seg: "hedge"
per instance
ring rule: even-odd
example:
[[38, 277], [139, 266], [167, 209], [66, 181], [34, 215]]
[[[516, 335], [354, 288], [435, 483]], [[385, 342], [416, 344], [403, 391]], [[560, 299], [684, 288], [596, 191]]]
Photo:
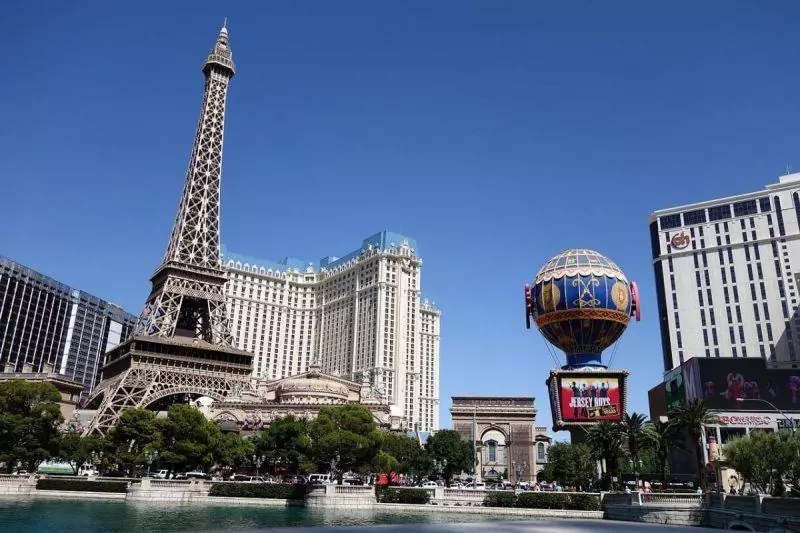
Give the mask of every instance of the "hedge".
[[257, 483], [216, 483], [211, 486], [209, 496], [231, 497], [254, 498], [285, 499], [303, 499], [305, 492], [305, 485], [299, 485], [277, 484]]
[[383, 503], [417, 504], [428, 504], [430, 501], [430, 495], [429, 491], [422, 489], [404, 489], [400, 490], [396, 489], [386, 489], [379, 494], [379, 501]]
[[119, 493], [123, 493], [127, 492], [128, 482], [112, 481], [96, 481], [50, 478], [42, 478], [37, 480], [36, 485], [37, 490], [85, 491], [98, 492]]
[[537, 509], [552, 509], [597, 511], [601, 509], [600, 498], [599, 494], [576, 493], [572, 494], [549, 492], [524, 492], [517, 495], [511, 492], [494, 492], [487, 495], [484, 501], [484, 506], [491, 507], [511, 507]]
[[515, 507], [517, 500], [517, 495], [513, 492], [491, 492], [484, 498], [484, 506], [491, 507]]

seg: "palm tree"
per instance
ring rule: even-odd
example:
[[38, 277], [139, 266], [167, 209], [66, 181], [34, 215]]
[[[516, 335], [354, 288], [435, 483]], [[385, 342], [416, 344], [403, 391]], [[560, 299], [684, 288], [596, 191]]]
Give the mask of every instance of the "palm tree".
[[707, 488], [705, 465], [703, 459], [703, 448], [705, 444], [702, 440], [703, 427], [708, 425], [719, 424], [718, 417], [705, 405], [704, 400], [699, 398], [690, 401], [685, 404], [670, 411], [669, 418], [689, 430], [693, 441], [695, 445], [695, 453], [696, 463], [699, 473], [700, 487], [704, 492]]
[[[646, 443], [645, 430], [647, 426], [647, 416], [634, 412], [630, 414], [625, 413], [622, 420], [618, 424], [620, 435], [627, 446], [627, 450], [633, 462], [635, 471], [638, 472], [639, 458], [639, 451]], [[638, 486], [638, 475], [637, 477], [637, 488]]]
[[644, 433], [646, 446], [653, 451], [661, 469], [662, 475], [662, 489], [667, 488], [667, 480], [669, 463], [668, 461], [670, 448], [683, 448], [683, 445], [678, 424], [673, 421], [664, 422], [660, 421], [653, 421], [645, 427]]
[[592, 450], [596, 458], [600, 460], [605, 460], [608, 472], [613, 477], [618, 476], [618, 459], [620, 450], [622, 446], [622, 436], [618, 424], [605, 421], [590, 427], [587, 431], [587, 442]]

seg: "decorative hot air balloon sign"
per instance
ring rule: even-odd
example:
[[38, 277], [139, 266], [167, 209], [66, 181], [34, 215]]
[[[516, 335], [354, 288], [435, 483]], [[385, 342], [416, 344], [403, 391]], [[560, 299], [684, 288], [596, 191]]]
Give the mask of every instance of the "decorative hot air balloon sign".
[[560, 253], [548, 261], [539, 271], [532, 286], [525, 286], [526, 324], [530, 328], [531, 317], [547, 341], [564, 352], [566, 356], [566, 365], [552, 371], [546, 383], [549, 388], [554, 419], [554, 429], [564, 429], [573, 426], [620, 420], [626, 408], [626, 379], [628, 372], [624, 370], [608, 370], [602, 361], [602, 352], [620, 339], [632, 317], [640, 321], [639, 293], [635, 282], [629, 282], [619, 267], [609, 259], [595, 251], [584, 249], [571, 249]]

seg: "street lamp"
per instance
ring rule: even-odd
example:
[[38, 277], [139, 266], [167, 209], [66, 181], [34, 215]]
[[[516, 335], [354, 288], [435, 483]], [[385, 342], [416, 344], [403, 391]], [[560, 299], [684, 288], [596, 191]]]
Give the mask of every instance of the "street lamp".
[[638, 457], [635, 461], [632, 457], [629, 460], [632, 471], [633, 470], [635, 477], [636, 489], [638, 492], [640, 483], [639, 474], [640, 469], [642, 465], [642, 461]]
[[518, 487], [520, 484], [520, 479], [527, 468], [529, 464], [525, 461], [518, 463], [512, 460], [512, 466], [514, 469], [516, 476], [515, 480]]
[[261, 466], [266, 459], [266, 457], [262, 455], [263, 456], [259, 456], [254, 454], [252, 457], [252, 461], [254, 465], [256, 468], [256, 475], [258, 475]]
[[144, 453], [145, 460], [148, 466], [147, 475], [149, 476], [151, 470], [151, 466], [153, 462], [157, 459], [159, 455], [158, 451], [146, 449]]
[[435, 472], [436, 472], [438, 476], [443, 476], [443, 473], [447, 465], [447, 459], [443, 459], [440, 461], [436, 459], [433, 459], [433, 468]]
[[95, 464], [99, 462], [102, 463], [103, 453], [102, 451], [98, 452], [97, 451], [93, 451], [91, 452], [92, 464], [93, 469], [94, 468]]
[[747, 401], [752, 402], [760, 402], [766, 404], [783, 417], [789, 423], [789, 427], [793, 434], [795, 431], [795, 426], [793, 420], [788, 417], [784, 412], [779, 409], [772, 403], [766, 400], [758, 398], [736, 398], [736, 402], [743, 402]]

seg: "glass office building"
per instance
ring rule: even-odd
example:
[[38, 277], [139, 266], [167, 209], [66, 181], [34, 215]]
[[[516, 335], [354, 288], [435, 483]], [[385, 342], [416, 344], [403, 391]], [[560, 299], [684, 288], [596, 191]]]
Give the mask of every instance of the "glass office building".
[[98, 383], [106, 351], [129, 335], [136, 318], [116, 305], [66, 285], [0, 255], [0, 372], [56, 373], [83, 384], [85, 396]]

